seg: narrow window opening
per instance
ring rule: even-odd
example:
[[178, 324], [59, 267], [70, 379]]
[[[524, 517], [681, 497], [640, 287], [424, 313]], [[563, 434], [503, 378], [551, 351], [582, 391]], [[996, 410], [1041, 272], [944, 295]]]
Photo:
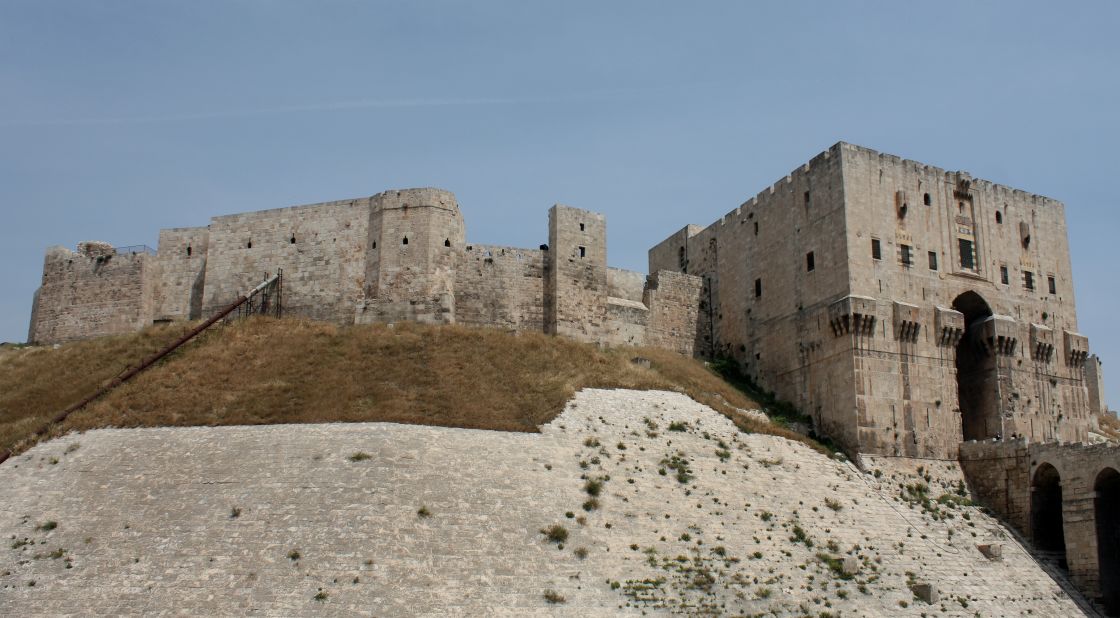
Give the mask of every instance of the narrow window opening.
[[582, 246], [579, 246], [579, 257], [582, 258], [586, 257], [586, 247]]
[[811, 199], [810, 191], [805, 191], [804, 194], [804, 204], [807, 210], [809, 208]]
[[1009, 276], [1008, 269], [1006, 265], [1000, 265], [1000, 273], [1001, 283], [1005, 285], [1009, 284]]
[[762, 283], [760, 278], [755, 280], [754, 284], [755, 292], [755, 298], [761, 297], [762, 293]]
[[906, 244], [900, 244], [901, 254], [901, 261], [904, 266], [908, 267], [912, 265], [912, 255], [911, 246]]
[[937, 253], [934, 251], [928, 251], [928, 257], [929, 269], [932, 271], [938, 271], [938, 264]]
[[580, 231], [585, 231], [585, 224], [583, 223], [579, 223], [579, 227]]
[[250, 249], [252, 248], [252, 242], [250, 239], [247, 243], [247, 248]]
[[881, 247], [880, 240], [873, 238], [871, 240], [872, 256], [874, 260], [881, 260]]
[[290, 244], [296, 244], [296, 239], [294, 235], [290, 237]]
[[447, 247], [451, 247], [451, 244], [449, 238], [447, 238], [446, 240], [445, 238], [444, 246]]
[[1024, 287], [1029, 290], [1035, 290], [1033, 273], [1030, 271], [1023, 271]]
[[1051, 276], [1047, 276], [1048, 284], [1048, 288], [1049, 294], [1054, 295], [1056, 294], [1056, 282], [1055, 277]]
[[679, 248], [678, 257], [679, 267], [682, 273], [687, 273], [687, 263], [686, 250], [683, 246]]
[[192, 253], [192, 249], [191, 245], [188, 245], [186, 249], [186, 255], [189, 257], [191, 257]]
[[931, 196], [929, 193], [925, 193], [923, 197], [923, 201], [924, 205], [929, 206], [931, 205]]
[[377, 243], [375, 240], [372, 244], [372, 248], [375, 249], [377, 248]]
[[759, 230], [759, 224], [756, 220], [754, 223], [754, 235], [758, 236]]
[[1003, 222], [1003, 217], [1001, 212], [997, 210], [995, 213], [995, 219], [997, 224], [1002, 224]]
[[975, 270], [975, 263], [974, 244], [971, 240], [959, 238], [960, 265], [962, 269], [971, 270]]
[[806, 254], [806, 263], [807, 271], [810, 272], [815, 269], [815, 259], [814, 252], [811, 251]]
[[409, 242], [407, 237], [403, 237], [402, 241], [402, 245], [408, 245], [408, 241]]

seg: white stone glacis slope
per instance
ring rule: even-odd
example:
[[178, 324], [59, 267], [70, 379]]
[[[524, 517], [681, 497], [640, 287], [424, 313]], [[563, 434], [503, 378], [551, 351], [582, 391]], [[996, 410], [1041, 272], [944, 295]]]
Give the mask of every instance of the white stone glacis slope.
[[[1072, 616], [1079, 610], [995, 521], [955, 498], [951, 464], [917, 472], [929, 480], [882, 470], [878, 477], [784, 439], [739, 432], [726, 418], [678, 393], [584, 390], [538, 435], [375, 423], [92, 431], [47, 442], [0, 466], [0, 615], [90, 614], [473, 616], [682, 614], [806, 616]], [[988, 560], [976, 546], [1002, 543], [1003, 560]], [[541, 531], [556, 524], [568, 533], [562, 544], [548, 540]], [[914, 592], [930, 582], [940, 599], [929, 605]]]

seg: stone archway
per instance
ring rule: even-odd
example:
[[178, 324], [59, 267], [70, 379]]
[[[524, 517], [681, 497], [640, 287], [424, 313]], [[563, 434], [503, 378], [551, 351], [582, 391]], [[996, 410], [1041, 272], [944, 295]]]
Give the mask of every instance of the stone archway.
[[1031, 485], [1031, 515], [1030, 526], [1031, 536], [1035, 547], [1057, 562], [1060, 567], [1067, 569], [1066, 551], [1062, 505], [1062, 492], [1060, 476], [1055, 467], [1048, 463], [1043, 463], [1035, 472]]
[[1106, 468], [1097, 476], [1094, 486], [1095, 496], [1094, 503], [1097, 543], [1099, 578], [1099, 587], [1102, 603], [1110, 616], [1120, 616], [1120, 472], [1112, 468]]
[[952, 307], [964, 315], [965, 331], [957, 346], [956, 357], [958, 396], [962, 426], [962, 436], [964, 440], [981, 440], [995, 437], [1001, 433], [997, 390], [998, 382], [995, 357], [984, 344], [982, 329], [984, 321], [993, 315], [991, 308], [980, 295], [971, 290], [960, 295], [953, 301]]

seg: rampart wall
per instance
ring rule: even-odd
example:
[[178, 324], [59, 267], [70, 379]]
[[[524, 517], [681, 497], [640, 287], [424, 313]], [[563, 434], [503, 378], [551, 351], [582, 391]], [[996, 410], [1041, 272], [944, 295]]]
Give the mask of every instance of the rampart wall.
[[214, 217], [208, 227], [161, 230], [158, 252], [120, 255], [106, 243], [84, 243], [79, 253], [53, 248], [46, 257], [43, 284], [35, 299], [29, 339], [40, 344], [131, 331], [152, 323], [203, 318], [223, 307], [268, 276], [283, 270], [283, 312], [343, 324], [405, 320], [464, 324], [560, 334], [606, 345], [644, 345], [649, 341], [691, 354], [696, 327], [699, 279], [669, 275], [672, 284], [651, 284], [662, 289], [648, 294], [645, 274], [606, 267], [606, 219], [599, 213], [558, 205], [549, 211], [549, 244], [536, 249], [467, 244], [463, 219], [453, 193], [437, 189], [390, 190], [370, 197]]

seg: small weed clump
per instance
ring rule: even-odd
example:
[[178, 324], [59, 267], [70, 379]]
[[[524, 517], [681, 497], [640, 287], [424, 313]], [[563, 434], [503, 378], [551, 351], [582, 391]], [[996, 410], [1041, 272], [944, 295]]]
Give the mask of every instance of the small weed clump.
[[832, 510], [838, 512], [844, 508], [842, 504], [838, 501], [830, 498], [826, 498], [824, 502], [827, 507]]
[[601, 505], [597, 498], [590, 498], [581, 505], [584, 511], [590, 512], [599, 509]]
[[574, 550], [575, 556], [581, 560], [586, 559], [589, 554], [589, 550], [585, 547], [581, 547]]
[[352, 454], [347, 458], [353, 462], [358, 462], [370, 459], [372, 456], [367, 453], [359, 451]]
[[550, 589], [544, 591], [543, 598], [550, 604], [561, 604], [566, 602], [566, 598], [557, 592], [557, 591]]
[[313, 596], [313, 600], [320, 602], [324, 602], [328, 599], [329, 595], [328, 593], [320, 588], [317, 593]]
[[539, 531], [546, 537], [549, 542], [561, 544], [568, 540], [569, 534], [568, 530], [562, 524], [554, 524]]
[[689, 430], [689, 426], [687, 423], [679, 421], [674, 421], [669, 424], [668, 428], [670, 431], [681, 432], [685, 432]]
[[603, 483], [601, 479], [588, 479], [584, 485], [584, 491], [589, 495], [593, 497], [598, 497], [602, 491]]
[[239, 517], [242, 513], [242, 509], [238, 507], [234, 506], [235, 507], [231, 507], [230, 516], [231, 519], [235, 519]]
[[292, 561], [298, 561], [301, 557], [301, 552], [297, 549], [293, 549], [288, 552], [287, 557]]
[[429, 509], [425, 506], [421, 506], [417, 511], [417, 516], [422, 519], [431, 518], [432, 514]]
[[36, 530], [45, 531], [50, 531], [56, 529], [58, 525], [54, 520], [49, 520], [36, 527]]

